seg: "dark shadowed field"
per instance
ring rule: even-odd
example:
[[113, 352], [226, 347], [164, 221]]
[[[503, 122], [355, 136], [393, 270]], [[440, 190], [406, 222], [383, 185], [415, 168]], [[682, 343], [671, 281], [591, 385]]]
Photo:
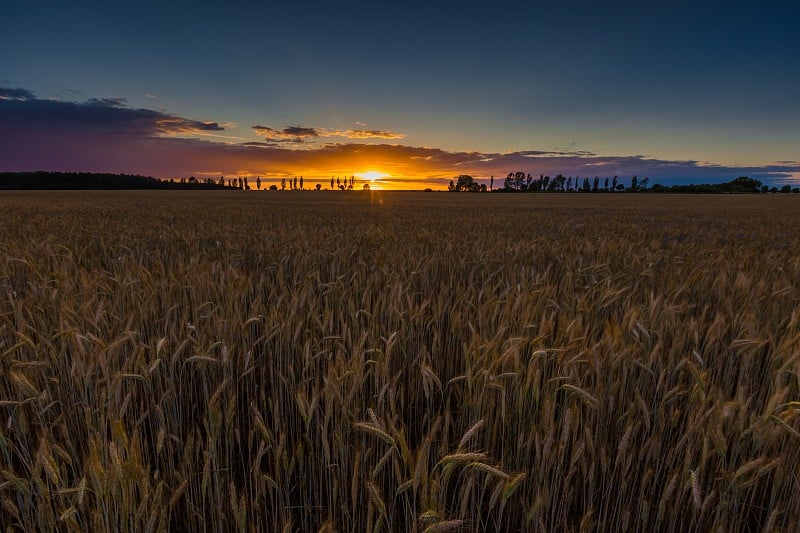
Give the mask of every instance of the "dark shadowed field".
[[1, 193], [0, 198], [0, 522], [3, 530], [526, 531], [790, 531], [800, 522], [800, 198], [796, 195], [690, 196], [619, 194], [526, 195], [364, 192], [158, 192]]

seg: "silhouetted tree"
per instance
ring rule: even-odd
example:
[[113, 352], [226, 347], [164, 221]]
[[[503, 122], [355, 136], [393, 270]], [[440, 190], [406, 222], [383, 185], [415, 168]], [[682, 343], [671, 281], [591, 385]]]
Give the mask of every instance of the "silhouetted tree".
[[322, 186], [321, 185], [320, 183], [317, 183], [315, 187], [316, 190], [319, 191], [320, 191]]
[[281, 179], [281, 190], [285, 190], [286, 186], [286, 179], [287, 178], [283, 177]]
[[515, 172], [514, 177], [515, 183], [519, 190], [527, 190], [528, 185], [530, 180], [526, 179], [530, 176], [523, 172]]
[[293, 182], [293, 189], [297, 189], [298, 185], [298, 180], [297, 176], [295, 176]]
[[606, 177], [604, 183], [604, 190], [607, 192], [609, 189], [609, 179], [610, 178]]
[[260, 176], [257, 176], [256, 181], [257, 189], [260, 190], [261, 188], [261, 183]]
[[518, 171], [516, 172], [510, 172], [507, 176], [505, 180], [504, 186], [504, 190], [509, 191], [522, 191], [527, 189], [527, 176], [524, 172]]
[[303, 190], [304, 188], [304, 181], [303, 176], [300, 176], [299, 185], [300, 190]]
[[332, 190], [334, 187], [334, 179], [332, 175], [330, 182], [330, 186]]
[[614, 190], [618, 189], [617, 188], [618, 177], [615, 175], [614, 177], [613, 175], [612, 188]]
[[493, 177], [493, 174], [490, 178], [490, 191], [493, 190], [494, 175]]
[[630, 190], [635, 191], [639, 190], [638, 189], [638, 179], [636, 175], [635, 174], [632, 178], [631, 183]]
[[362, 187], [364, 191], [369, 191], [371, 188], [369, 183], [364, 183]]
[[596, 176], [593, 181], [592, 193], [593, 192], [595, 193], [598, 192], [599, 186], [599, 177]]
[[475, 182], [473, 177], [469, 175], [460, 175], [456, 177], [455, 191], [475, 191], [479, 190], [479, 185]]
[[757, 192], [762, 185], [762, 183], [758, 180], [750, 178], [746, 176], [741, 176], [729, 182], [729, 189], [733, 192]]

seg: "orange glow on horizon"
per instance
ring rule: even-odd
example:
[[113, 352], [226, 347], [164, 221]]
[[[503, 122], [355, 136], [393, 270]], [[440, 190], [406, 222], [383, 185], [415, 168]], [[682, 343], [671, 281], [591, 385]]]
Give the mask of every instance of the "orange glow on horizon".
[[[362, 190], [364, 183], [377, 190], [447, 190], [447, 183], [460, 173], [469, 173], [477, 179], [489, 178], [469, 167], [464, 166], [454, 167], [450, 161], [440, 161], [437, 157], [442, 155], [436, 149], [407, 147], [391, 145], [354, 144], [350, 145], [333, 145], [308, 149], [300, 149], [248, 147], [227, 151], [214, 150], [207, 153], [204, 148], [190, 147], [200, 155], [195, 159], [192, 153], [186, 153], [183, 160], [192, 160], [193, 167], [184, 173], [188, 176], [192, 175], [204, 179], [208, 177], [218, 180], [220, 176], [231, 177], [249, 177], [251, 188], [256, 176], [260, 176], [263, 189], [275, 184], [280, 188], [282, 179], [304, 178], [304, 189], [316, 188], [317, 183], [323, 189], [339, 189], [336, 179], [355, 178], [354, 190]], [[334, 178], [334, 186], [329, 182]]]
[[[426, 189], [446, 191], [447, 187], [442, 182], [428, 181], [423, 177], [401, 177], [391, 176], [377, 172], [352, 173], [355, 178], [352, 190], [362, 191], [365, 185], [369, 185], [370, 190], [377, 191], [422, 191]], [[223, 176], [226, 184], [236, 185], [236, 179], [241, 178], [246, 179], [246, 184], [254, 190], [269, 190], [270, 186], [274, 186], [280, 191], [283, 177], [285, 190], [292, 190], [292, 183], [295, 176], [279, 176], [272, 174], [242, 171], [232, 174], [224, 174], [220, 172], [195, 172], [201, 182], [210, 177], [214, 183], [218, 183], [219, 177]], [[318, 184], [321, 191], [332, 190], [338, 190], [337, 177], [341, 178], [343, 184], [350, 175], [334, 175], [334, 185], [331, 189], [331, 177], [305, 175], [303, 182], [303, 189], [307, 191], [317, 190]], [[299, 189], [299, 177], [304, 174], [297, 173], [298, 181], [297, 186]], [[180, 181], [181, 177], [174, 177], [174, 181]], [[170, 178], [160, 178], [166, 180]]]
[[383, 178], [389, 177], [389, 175], [378, 171], [373, 170], [369, 170], [369, 171], [358, 173], [357, 172], [356, 177], [360, 178], [363, 180], [367, 180], [371, 182], [374, 182]]

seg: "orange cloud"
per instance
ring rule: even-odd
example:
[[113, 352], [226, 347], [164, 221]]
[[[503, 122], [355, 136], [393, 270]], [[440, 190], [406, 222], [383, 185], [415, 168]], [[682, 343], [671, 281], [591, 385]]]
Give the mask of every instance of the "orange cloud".
[[331, 137], [355, 139], [401, 139], [405, 137], [405, 134], [384, 130], [349, 129], [343, 130], [330, 129], [314, 127], [294, 126], [290, 126], [280, 129], [273, 128], [268, 126], [256, 125], [252, 127], [256, 134], [268, 141], [282, 143], [286, 142], [293, 143], [300, 143], [324, 137]]
[[371, 138], [390, 139], [403, 139], [406, 135], [402, 133], [398, 133], [385, 130], [371, 130], [350, 129], [346, 130], [338, 130], [330, 132], [328, 136], [335, 137], [339, 137], [355, 139], [367, 139]]
[[279, 130], [266, 126], [257, 125], [252, 127], [256, 134], [269, 141], [278, 142], [294, 142], [298, 143], [302, 142], [306, 139], [312, 138], [317, 138], [321, 136], [320, 130], [316, 128], [297, 126], [289, 126]]

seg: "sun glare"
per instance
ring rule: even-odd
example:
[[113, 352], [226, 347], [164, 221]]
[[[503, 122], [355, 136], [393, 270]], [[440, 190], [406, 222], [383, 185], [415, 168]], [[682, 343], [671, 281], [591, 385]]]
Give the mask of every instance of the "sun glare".
[[377, 171], [371, 170], [357, 174], [357, 176], [363, 179], [374, 181], [381, 178], [387, 177], [389, 175]]

